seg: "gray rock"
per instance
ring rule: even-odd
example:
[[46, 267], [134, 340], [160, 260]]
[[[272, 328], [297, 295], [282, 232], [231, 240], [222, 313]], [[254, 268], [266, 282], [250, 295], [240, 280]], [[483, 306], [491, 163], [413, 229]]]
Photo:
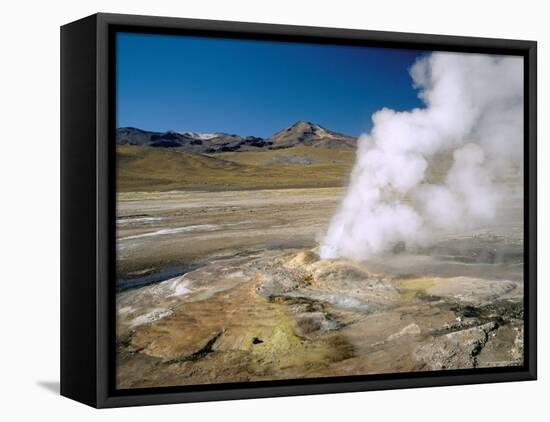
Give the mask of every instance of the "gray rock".
[[470, 368], [478, 367], [477, 357], [489, 339], [489, 333], [497, 329], [498, 325], [494, 322], [490, 322], [479, 326], [445, 334], [434, 338], [431, 342], [421, 344], [413, 353], [416, 360], [423, 364], [431, 370]]

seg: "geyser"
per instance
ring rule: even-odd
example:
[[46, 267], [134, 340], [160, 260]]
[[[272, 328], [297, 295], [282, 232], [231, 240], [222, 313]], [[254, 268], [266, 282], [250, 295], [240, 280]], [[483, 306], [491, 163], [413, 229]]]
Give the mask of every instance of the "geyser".
[[346, 194], [331, 221], [320, 251], [321, 258], [345, 257], [359, 259], [392, 250], [397, 244], [404, 243], [408, 248], [429, 245], [437, 235], [459, 230], [474, 229], [495, 218], [499, 205], [509, 192], [511, 183], [521, 187], [523, 155], [523, 59], [518, 57], [434, 52], [419, 59], [409, 71], [425, 107], [402, 112], [384, 108], [374, 114], [372, 131], [359, 137], [357, 155]]

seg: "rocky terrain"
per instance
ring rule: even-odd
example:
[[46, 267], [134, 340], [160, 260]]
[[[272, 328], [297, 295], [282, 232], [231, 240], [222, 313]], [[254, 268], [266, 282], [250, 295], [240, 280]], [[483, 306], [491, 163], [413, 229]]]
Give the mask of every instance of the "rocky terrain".
[[368, 266], [344, 260], [320, 260], [313, 250], [277, 252], [263, 251], [244, 257], [220, 258], [200, 268], [151, 286], [122, 292], [117, 297], [118, 321], [118, 383], [122, 388], [263, 380], [521, 365], [523, 360], [523, 291], [521, 282], [463, 277], [438, 277], [404, 278], [369, 272]]
[[300, 121], [266, 139], [253, 136], [245, 136], [223, 133], [203, 133], [170, 131], [164, 132], [154, 132], [128, 127], [116, 129], [116, 141], [118, 145], [147, 146], [161, 148], [171, 148], [186, 152], [207, 154], [223, 152], [244, 151], [273, 150], [293, 147], [299, 145], [336, 149], [348, 149], [355, 150], [357, 139], [328, 130], [319, 125], [308, 122]]
[[118, 286], [117, 301], [117, 386], [124, 388], [300, 378], [521, 365], [523, 361], [523, 276], [522, 239], [520, 203], [505, 207], [500, 223], [475, 233], [460, 233], [440, 239], [433, 247], [415, 251], [401, 250], [363, 262], [318, 259], [317, 243], [343, 192], [338, 188], [303, 189], [208, 192], [137, 192], [120, 194], [117, 210]]

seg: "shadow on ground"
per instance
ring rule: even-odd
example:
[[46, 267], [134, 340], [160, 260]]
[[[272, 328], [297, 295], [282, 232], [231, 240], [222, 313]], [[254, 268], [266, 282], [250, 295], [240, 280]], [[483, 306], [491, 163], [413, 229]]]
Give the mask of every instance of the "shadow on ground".
[[37, 381], [37, 385], [51, 393], [58, 395], [60, 394], [60, 385], [59, 381]]

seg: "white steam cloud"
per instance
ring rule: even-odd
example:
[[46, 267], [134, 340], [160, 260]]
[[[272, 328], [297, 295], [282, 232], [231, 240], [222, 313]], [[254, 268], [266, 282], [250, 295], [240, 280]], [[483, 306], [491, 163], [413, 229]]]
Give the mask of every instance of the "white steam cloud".
[[523, 155], [523, 58], [484, 55], [445, 53], [436, 52], [419, 59], [409, 71], [426, 107], [400, 112], [384, 108], [373, 115], [373, 130], [359, 138], [357, 155], [348, 189], [339, 209], [333, 217], [321, 247], [321, 258], [348, 257], [354, 259], [363, 259], [375, 254], [391, 251], [401, 241], [409, 248], [429, 245], [437, 235], [455, 230], [474, 228], [494, 219], [500, 203], [506, 197], [510, 184], [521, 182]]

